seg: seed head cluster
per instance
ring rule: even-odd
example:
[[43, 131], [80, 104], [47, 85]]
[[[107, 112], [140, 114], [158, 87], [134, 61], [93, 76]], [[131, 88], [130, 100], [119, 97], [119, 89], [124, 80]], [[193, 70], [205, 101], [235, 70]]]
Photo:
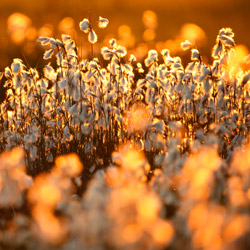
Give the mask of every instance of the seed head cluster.
[[[98, 57], [81, 58], [75, 41], [68, 35], [62, 35], [61, 39], [38, 37], [38, 42], [45, 47], [44, 60], [50, 60], [41, 72], [25, 65], [21, 59], [17, 59], [0, 74], [0, 80], [5, 76], [6, 99], [0, 106], [0, 167], [0, 246], [6, 249], [186, 249], [193, 250], [248, 249], [250, 229], [250, 151], [249, 140], [250, 118], [250, 85], [249, 56], [239, 59], [233, 33], [229, 27], [220, 30], [212, 51], [213, 62], [209, 64], [204, 61], [200, 52], [187, 40], [181, 44], [182, 49], [190, 53], [190, 62], [185, 66], [180, 57], [173, 57], [167, 48], [161, 51], [149, 50], [145, 61], [139, 61], [114, 39], [102, 48]], [[79, 24], [80, 29], [87, 34], [92, 47], [97, 42], [97, 36], [90, 21], [85, 18]], [[99, 17], [98, 28], [106, 28], [109, 22], [107, 18]]]

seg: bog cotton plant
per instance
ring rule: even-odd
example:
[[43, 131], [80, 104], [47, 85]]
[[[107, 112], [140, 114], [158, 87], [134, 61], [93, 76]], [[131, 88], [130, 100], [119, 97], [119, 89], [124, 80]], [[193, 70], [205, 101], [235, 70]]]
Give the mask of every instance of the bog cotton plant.
[[[232, 29], [226, 28], [219, 31], [212, 53], [213, 61], [210, 65], [202, 59], [202, 54], [187, 41], [181, 45], [184, 50], [190, 48], [191, 61], [184, 66], [181, 58], [172, 56], [167, 48], [161, 51], [149, 50], [144, 62], [140, 62], [113, 38], [101, 49], [99, 58], [80, 58], [77, 45], [71, 36], [63, 34], [60, 39], [45, 37], [37, 38], [41, 45], [45, 47], [44, 59], [48, 61], [42, 72], [26, 66], [20, 59], [16, 59], [0, 76], [5, 75], [6, 100], [0, 105], [0, 149], [8, 151], [19, 167], [14, 166], [5, 154], [0, 157], [3, 166], [0, 175], [0, 204], [14, 215], [15, 209], [26, 205], [25, 193], [27, 189], [32, 218], [25, 213], [23, 220], [6, 217], [14, 225], [11, 230], [4, 228], [2, 240], [9, 246], [16, 249], [18, 244], [30, 248], [51, 248], [100, 249], [104, 248], [121, 249], [164, 249], [168, 246], [177, 249], [183, 249], [188, 244], [189, 249], [221, 249], [247, 234], [249, 217], [249, 169], [244, 162], [237, 161], [237, 157], [247, 158], [249, 149], [243, 150], [243, 146], [249, 142], [250, 81], [249, 56], [239, 61], [233, 60], [237, 50]], [[89, 19], [83, 19], [80, 23], [80, 29], [87, 34], [92, 48], [97, 41], [97, 36]], [[19, 162], [20, 154], [15, 153], [16, 147], [22, 148], [28, 173], [34, 176], [34, 185], [23, 169], [23, 163]], [[99, 17], [98, 28], [105, 28], [108, 24], [108, 19]], [[60, 156], [71, 151], [79, 155], [79, 159], [74, 155]], [[18, 239], [14, 242], [8, 241], [10, 234]], [[234, 227], [242, 229], [236, 233]], [[213, 212], [208, 216], [208, 210]]]
[[181, 43], [181, 47], [184, 51], [189, 49], [192, 44], [187, 40], [185, 40], [185, 41]]
[[[88, 19], [84, 18], [79, 24], [80, 30], [88, 34], [88, 41], [92, 44], [96, 43], [97, 41], [97, 36], [91, 25], [91, 24]], [[102, 29], [106, 28], [109, 22], [108, 19], [104, 18], [100, 16], [99, 19], [98, 23], [98, 27]]]

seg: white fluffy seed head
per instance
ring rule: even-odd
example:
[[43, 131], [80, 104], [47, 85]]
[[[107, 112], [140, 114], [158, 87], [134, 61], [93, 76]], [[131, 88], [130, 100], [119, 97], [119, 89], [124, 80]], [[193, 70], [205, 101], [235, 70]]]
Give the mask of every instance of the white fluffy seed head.
[[104, 18], [100, 16], [99, 18], [98, 27], [102, 29], [106, 28], [109, 22], [108, 19]]
[[89, 33], [88, 38], [89, 42], [93, 44], [97, 42], [97, 36], [94, 30], [91, 30]]
[[232, 37], [224, 35], [220, 35], [219, 37], [218, 35], [218, 39], [226, 46], [231, 47], [235, 45], [235, 43]]
[[89, 20], [85, 18], [85, 19], [82, 20], [79, 24], [80, 29], [84, 32], [87, 33], [90, 31], [90, 25]]
[[154, 62], [156, 62], [158, 59], [158, 54], [156, 50], [149, 50], [148, 55], [148, 56], [145, 60], [145, 66], [148, 67]]
[[233, 33], [231, 28], [223, 28], [219, 31], [219, 35], [223, 36], [223, 35], [231, 37], [234, 37], [234, 33]]
[[62, 36], [62, 41], [65, 43], [72, 38], [71, 37], [71, 36], [63, 34], [62, 34], [61, 38]]
[[112, 48], [116, 48], [117, 46], [116, 39], [112, 38], [113, 39], [109, 40], [110, 47]]
[[41, 45], [45, 46], [49, 44], [50, 39], [47, 37], [40, 37], [36, 40], [41, 43]]
[[129, 58], [129, 62], [131, 63], [136, 62], [137, 59], [136, 58], [134, 54], [131, 54]]
[[185, 41], [181, 43], [181, 47], [184, 51], [190, 49], [191, 45], [191, 43], [187, 40], [185, 40]]
[[127, 53], [126, 48], [122, 46], [119, 45], [116, 50], [116, 52], [120, 57], [124, 57]]
[[46, 60], [51, 58], [54, 52], [54, 49], [50, 49], [46, 51], [45, 52], [43, 58], [44, 59]]
[[11, 67], [12, 71], [14, 74], [18, 74], [20, 72], [21, 66], [19, 63], [12, 63]]
[[113, 57], [114, 53], [114, 52], [107, 47], [103, 47], [101, 50], [101, 52], [104, 58], [104, 60], [109, 60]]
[[200, 55], [198, 50], [196, 49], [192, 49], [192, 51], [190, 52], [192, 52], [191, 56], [191, 60], [196, 61], [200, 61]]
[[220, 57], [223, 53], [223, 49], [224, 51], [222, 44], [221, 40], [220, 42], [219, 40], [213, 48], [212, 53], [213, 58], [217, 59], [220, 58]]

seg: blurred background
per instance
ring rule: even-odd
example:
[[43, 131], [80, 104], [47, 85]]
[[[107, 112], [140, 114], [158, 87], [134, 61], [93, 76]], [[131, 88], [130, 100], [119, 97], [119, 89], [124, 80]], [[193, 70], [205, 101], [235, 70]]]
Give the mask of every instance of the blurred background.
[[[13, 58], [22, 58], [28, 66], [42, 68], [43, 63], [42, 56], [44, 51], [36, 41], [38, 36], [48, 36], [59, 38], [62, 33], [71, 35], [79, 47], [82, 57], [89, 57], [90, 47], [85, 33], [79, 31], [79, 22], [84, 18], [90, 18], [93, 26], [98, 36], [98, 42], [94, 47], [95, 54], [103, 46], [108, 46], [108, 40], [113, 37], [118, 39], [120, 44], [125, 45], [130, 53], [134, 53], [139, 60], [144, 58], [148, 50], [152, 48], [159, 50], [166, 48], [170, 49], [172, 55], [187, 55], [180, 48], [180, 43], [186, 39], [190, 40], [195, 48], [199, 49], [203, 57], [207, 61], [211, 60], [210, 55], [219, 30], [224, 27], [230, 27], [234, 30], [236, 44], [239, 44], [244, 55], [249, 53], [250, 43], [250, 34], [249, 30], [250, 20], [250, 0], [211, 0], [207, 1], [195, 0], [126, 0], [122, 1], [114, 0], [52, 0], [0, 0], [0, 71], [11, 64]], [[103, 30], [98, 29], [97, 22], [99, 16], [108, 18], [110, 22], [107, 28]]]

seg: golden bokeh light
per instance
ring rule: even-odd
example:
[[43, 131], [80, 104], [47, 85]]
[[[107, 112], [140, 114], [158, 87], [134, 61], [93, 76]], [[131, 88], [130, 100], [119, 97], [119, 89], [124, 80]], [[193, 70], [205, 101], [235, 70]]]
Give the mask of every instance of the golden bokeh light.
[[[120, 10], [126, 6], [139, 6], [142, 1], [135, 3], [131, 1], [116, 3], [117, 18], [110, 18], [114, 1], [96, 1], [106, 10], [101, 17], [96, 9], [90, 8], [88, 15], [83, 11], [95, 2], [60, 15], [58, 3], [51, 2], [50, 9], [44, 17], [50, 16], [45, 24], [39, 24], [43, 11], [32, 22], [30, 17], [19, 12], [6, 13], [8, 34], [7, 43], [16, 47], [23, 57], [17, 56], [0, 72], [1, 87], [4, 94], [0, 109], [0, 245], [7, 249], [112, 249], [151, 250], [176, 249], [205, 250], [248, 249], [250, 214], [250, 90], [249, 49], [233, 37], [235, 26], [231, 23], [212, 37], [204, 21], [196, 25], [191, 3], [156, 1], [163, 9], [147, 8], [146, 0], [137, 18], [138, 24], [131, 25], [137, 10], [129, 15], [130, 21], [124, 22]], [[205, 49], [211, 38], [216, 44], [206, 51]], [[29, 62], [28, 54], [38, 59], [40, 53], [41, 60]], [[178, 3], [179, 12], [176, 16], [173, 6]], [[84, 14], [77, 25], [78, 11]], [[162, 18], [171, 20], [162, 27]], [[71, 9], [72, 0], [64, 7]], [[188, 15], [182, 16], [186, 9]], [[53, 24], [58, 19], [58, 26]]]
[[67, 34], [71, 36], [75, 36], [77, 33], [75, 29], [75, 22], [73, 18], [69, 17], [66, 17], [64, 18], [60, 21], [58, 25], [58, 29], [61, 34]]
[[155, 30], [153, 29], [146, 29], [143, 34], [143, 37], [144, 41], [149, 42], [155, 40], [156, 34]]
[[55, 162], [56, 167], [52, 170], [56, 173], [59, 173], [60, 175], [64, 175], [72, 177], [74, 177], [81, 173], [82, 169], [83, 171], [83, 166], [78, 156], [77, 155], [72, 153], [61, 157], [58, 157]]
[[35, 29], [31, 27], [32, 23], [31, 19], [27, 16], [21, 13], [16, 12], [9, 16], [8, 20], [7, 21], [7, 25], [8, 33], [10, 34], [12, 42], [18, 44], [22, 43], [28, 36], [29, 40], [31, 37], [33, 40], [34, 36]]
[[206, 36], [205, 32], [202, 28], [195, 24], [191, 23], [185, 23], [181, 28], [179, 36], [183, 41], [186, 40], [190, 41], [193, 44], [200, 44], [204, 42], [206, 38]]
[[65, 240], [66, 232], [65, 233], [65, 228], [61, 221], [53, 215], [53, 212], [47, 207], [40, 204], [36, 206], [32, 209], [32, 214], [34, 218], [38, 224], [40, 230], [37, 232], [38, 236], [45, 240], [47, 242], [48, 242], [52, 243], [56, 245], [60, 243], [61, 241]]

